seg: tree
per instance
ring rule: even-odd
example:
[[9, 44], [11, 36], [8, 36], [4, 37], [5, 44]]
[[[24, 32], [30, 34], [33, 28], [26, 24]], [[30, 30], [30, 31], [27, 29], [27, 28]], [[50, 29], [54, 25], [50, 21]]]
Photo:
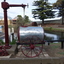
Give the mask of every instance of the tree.
[[59, 15], [57, 16], [62, 16], [62, 23], [63, 25], [64, 15], [64, 0], [57, 0], [57, 2], [53, 4], [53, 7], [57, 7], [55, 8], [59, 9]]
[[31, 22], [29, 19], [29, 17], [25, 15], [24, 18], [20, 15], [18, 15], [17, 18], [17, 25], [20, 26], [24, 26], [26, 24]]
[[17, 15], [17, 17], [16, 24], [18, 24], [14, 26], [16, 32], [19, 26], [24, 26], [25, 26], [25, 25], [30, 23], [32, 21], [30, 21], [28, 16], [25, 15], [24, 18], [20, 15]]
[[25, 24], [32, 22], [30, 21], [28, 15], [27, 17], [25, 14], [24, 19]]
[[42, 24], [44, 24], [44, 19], [53, 17], [54, 15], [52, 11], [52, 6], [51, 6], [46, 2], [43, 1], [45, 0], [40, 0], [38, 1], [34, 1], [33, 6], [36, 6], [37, 8], [32, 10], [33, 17], [36, 19], [38, 19], [42, 20]]
[[53, 4], [53, 8], [55, 8], [59, 9], [59, 15], [57, 16], [62, 16], [62, 12], [61, 14], [62, 10], [62, 0], [57, 0], [57, 2]]
[[17, 21], [17, 26], [23, 26], [24, 24], [24, 20], [21, 15], [19, 15], [18, 14], [17, 19], [16, 23]]

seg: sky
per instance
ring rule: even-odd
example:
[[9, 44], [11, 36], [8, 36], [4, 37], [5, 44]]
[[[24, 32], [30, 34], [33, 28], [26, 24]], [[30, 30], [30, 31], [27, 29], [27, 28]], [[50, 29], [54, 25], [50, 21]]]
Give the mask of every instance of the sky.
[[[8, 2], [10, 4], [23, 4], [27, 5], [28, 2], [29, 7], [26, 6], [25, 9], [25, 15], [27, 15], [28, 16], [30, 20], [34, 20], [32, 13], [32, 9], [36, 8], [34, 7], [36, 6], [32, 6], [34, 1], [37, 1], [35, 0], [6, 0], [6, 2]], [[23, 12], [23, 8], [21, 7], [9, 7], [9, 9], [7, 9], [7, 15], [13, 19], [14, 18], [18, 15], [22, 15], [22, 18], [24, 13]], [[4, 0], [0, 0], [0, 16], [3, 16], [3, 9], [1, 7], [1, 2], [5, 1]], [[48, 2], [53, 3], [54, 3], [58, 0], [48, 0]]]

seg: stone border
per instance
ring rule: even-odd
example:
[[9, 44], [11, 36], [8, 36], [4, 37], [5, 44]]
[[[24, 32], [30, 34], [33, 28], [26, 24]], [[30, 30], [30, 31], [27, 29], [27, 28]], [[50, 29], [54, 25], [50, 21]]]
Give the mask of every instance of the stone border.
[[8, 58], [10, 59], [6, 58], [8, 59], [4, 58], [5, 59], [1, 58], [0, 60], [0, 64], [64, 64], [64, 57], [51, 57], [47, 58]]
[[13, 55], [11, 54], [7, 55], [9, 56], [0, 56], [0, 60], [2, 58], [9, 58]]

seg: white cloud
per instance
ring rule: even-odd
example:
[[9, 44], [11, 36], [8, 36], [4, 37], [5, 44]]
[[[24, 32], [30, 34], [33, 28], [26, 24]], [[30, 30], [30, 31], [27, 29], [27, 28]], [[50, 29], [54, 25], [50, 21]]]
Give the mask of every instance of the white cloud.
[[[29, 4], [29, 8], [26, 7], [25, 12], [26, 15], [30, 17], [28, 18], [32, 18], [32, 20], [33, 20], [32, 16], [33, 18], [32, 13], [32, 9], [36, 8], [33, 6], [32, 6], [34, 1], [36, 0], [14, 0], [16, 1], [12, 0], [6, 0], [6, 2], [8, 2], [10, 4], [26, 4], [27, 6], [27, 2]], [[23, 8], [19, 7], [11, 7], [7, 10], [8, 12], [8, 16], [9, 16], [13, 18], [17, 16], [18, 15], [22, 15], [23, 17]], [[0, 14], [3, 15], [3, 9], [1, 7], [1, 2], [5, 1], [4, 0], [0, 0]], [[54, 0], [50, 0], [52, 1]]]
[[48, 2], [53, 3], [54, 3], [58, 0], [48, 0]]
[[[32, 14], [31, 8], [32, 10], [32, 4], [33, 0], [26, 0], [28, 1], [24, 0], [23, 1], [19, 0], [15, 0], [13, 3], [13, 0], [5, 0], [10, 4], [26, 4], [27, 6], [27, 2], [29, 4], [29, 8], [26, 7], [25, 12], [26, 15], [29, 16], [31, 15], [32, 16], [31, 12]], [[11, 16], [13, 18], [18, 15], [22, 15], [23, 17], [23, 8], [21, 7], [11, 7], [7, 10], [8, 12], [8, 16]], [[4, 14], [3, 13], [3, 9], [1, 7], [1, 2], [4, 0], [0, 1], [0, 13]]]

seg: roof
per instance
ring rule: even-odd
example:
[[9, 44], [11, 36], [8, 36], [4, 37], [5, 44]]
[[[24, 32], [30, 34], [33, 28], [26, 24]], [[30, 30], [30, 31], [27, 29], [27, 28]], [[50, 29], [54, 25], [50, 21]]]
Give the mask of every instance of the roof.
[[18, 17], [16, 17], [11, 20], [17, 20]]
[[56, 20], [61, 20], [63, 18], [61, 17], [54, 17], [56, 18], [52, 18], [44, 19], [44, 21]]

